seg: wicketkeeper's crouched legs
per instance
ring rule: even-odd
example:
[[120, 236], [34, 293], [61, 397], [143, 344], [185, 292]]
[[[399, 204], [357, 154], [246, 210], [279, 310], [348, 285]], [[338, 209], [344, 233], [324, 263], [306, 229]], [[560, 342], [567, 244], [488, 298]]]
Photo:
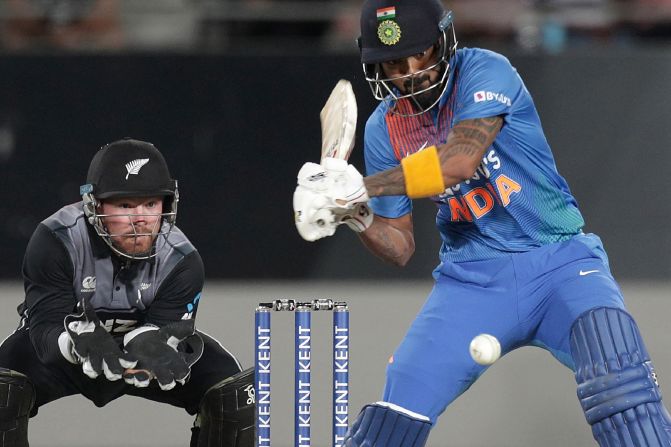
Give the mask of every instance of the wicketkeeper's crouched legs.
[[0, 447], [28, 447], [28, 438], [27, 431], [30, 412], [35, 402], [35, 392], [34, 387], [27, 376], [9, 369], [0, 368]]
[[254, 447], [254, 420], [255, 410], [254, 377], [254, 368], [249, 368], [212, 386], [205, 394], [201, 402], [199, 413], [196, 423], [192, 430], [191, 447]]
[[584, 313], [574, 323], [571, 332], [571, 351], [576, 367], [577, 392], [588, 422], [592, 427], [593, 436], [601, 447], [651, 447], [671, 445], [671, 417], [664, 406], [653, 367], [637, 326], [632, 317], [623, 310], [615, 308], [597, 308]]

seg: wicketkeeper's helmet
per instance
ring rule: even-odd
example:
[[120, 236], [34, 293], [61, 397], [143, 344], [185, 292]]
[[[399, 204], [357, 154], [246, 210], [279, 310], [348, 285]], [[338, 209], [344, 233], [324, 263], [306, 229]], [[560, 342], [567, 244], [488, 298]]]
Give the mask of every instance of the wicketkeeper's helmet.
[[[107, 216], [99, 213], [99, 207], [102, 200], [121, 197], [137, 198], [146, 197], [163, 197], [163, 210], [159, 224], [158, 237], [165, 239], [175, 224], [179, 199], [177, 181], [172, 179], [166, 162], [163, 156], [152, 143], [126, 138], [103, 146], [94, 156], [89, 167], [86, 183], [79, 188], [83, 201], [84, 211], [89, 223], [94, 227], [97, 233], [116, 254], [133, 259], [146, 259], [156, 255], [156, 243], [152, 244], [151, 252], [138, 254], [126, 253], [114, 244], [112, 237], [121, 235], [110, 234], [103, 222], [102, 218]], [[135, 232], [135, 236], [145, 236], [149, 234]], [[129, 221], [132, 221], [133, 214], [128, 214]]]
[[[364, 74], [376, 99], [394, 102], [391, 110], [397, 114], [409, 116], [422, 114], [435, 106], [446, 89], [457, 44], [453, 23], [453, 13], [444, 8], [440, 0], [367, 0], [362, 7], [361, 20], [361, 35], [358, 40]], [[422, 52], [431, 46], [435, 47], [438, 57], [436, 63], [418, 72], [389, 79], [385, 74], [380, 64], [384, 62], [403, 59]], [[404, 94], [392, 85], [392, 81], [416, 78], [431, 70], [437, 70], [440, 74], [439, 79], [426, 88]], [[432, 91], [436, 94], [430, 96], [435, 99], [429, 104], [422, 103], [416, 99]]]

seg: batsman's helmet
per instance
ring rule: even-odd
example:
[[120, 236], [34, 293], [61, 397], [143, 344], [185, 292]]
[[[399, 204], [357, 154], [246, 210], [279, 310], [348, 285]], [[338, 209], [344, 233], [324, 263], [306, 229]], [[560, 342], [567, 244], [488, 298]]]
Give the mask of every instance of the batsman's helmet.
[[[154, 242], [151, 252], [139, 254], [126, 253], [115, 245], [112, 239], [113, 235], [107, 230], [102, 219], [107, 216], [99, 213], [99, 206], [102, 200], [123, 197], [163, 197], [163, 207], [157, 235], [165, 240], [175, 224], [179, 199], [177, 181], [172, 179], [166, 162], [163, 156], [152, 143], [126, 138], [105, 145], [95, 154], [89, 166], [86, 183], [79, 188], [83, 201], [84, 211], [89, 223], [94, 227], [97, 233], [116, 254], [133, 259], [146, 259], [156, 255], [156, 247]], [[135, 232], [135, 236], [147, 235]], [[128, 214], [129, 220], [134, 215]]]
[[[447, 86], [457, 42], [453, 24], [453, 13], [445, 9], [440, 0], [366, 0], [362, 8], [361, 17], [361, 35], [358, 40], [364, 75], [376, 99], [391, 101], [396, 105], [390, 109], [395, 113], [408, 116], [422, 114], [437, 105]], [[418, 72], [392, 78], [386, 76], [380, 64], [384, 62], [402, 59], [421, 53], [434, 45], [438, 57], [434, 64]], [[404, 94], [395, 87], [391, 81], [418, 78], [430, 70], [438, 71], [440, 75], [437, 81], [422, 89], [410, 89], [409, 93]], [[428, 104], [418, 99], [428, 96], [432, 99]]]

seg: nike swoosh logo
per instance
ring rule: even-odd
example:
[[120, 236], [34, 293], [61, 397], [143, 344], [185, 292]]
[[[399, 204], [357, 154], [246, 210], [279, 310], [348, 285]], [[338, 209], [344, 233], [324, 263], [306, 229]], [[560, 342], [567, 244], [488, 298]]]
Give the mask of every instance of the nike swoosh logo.
[[416, 151], [418, 152], [422, 150], [427, 147], [428, 143], [428, 140], [424, 141], [426, 142]]
[[590, 275], [588, 274], [599, 272], [599, 270], [592, 270], [584, 271], [580, 270], [579, 275], [581, 276]]

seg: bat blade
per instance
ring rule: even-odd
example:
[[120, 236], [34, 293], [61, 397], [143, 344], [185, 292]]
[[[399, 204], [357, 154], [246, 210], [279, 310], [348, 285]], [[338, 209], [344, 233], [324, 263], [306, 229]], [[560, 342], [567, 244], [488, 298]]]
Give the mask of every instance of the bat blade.
[[328, 157], [348, 160], [354, 145], [357, 117], [357, 108], [356, 99], [350, 82], [341, 78], [335, 86], [320, 113], [322, 136], [321, 160]]

